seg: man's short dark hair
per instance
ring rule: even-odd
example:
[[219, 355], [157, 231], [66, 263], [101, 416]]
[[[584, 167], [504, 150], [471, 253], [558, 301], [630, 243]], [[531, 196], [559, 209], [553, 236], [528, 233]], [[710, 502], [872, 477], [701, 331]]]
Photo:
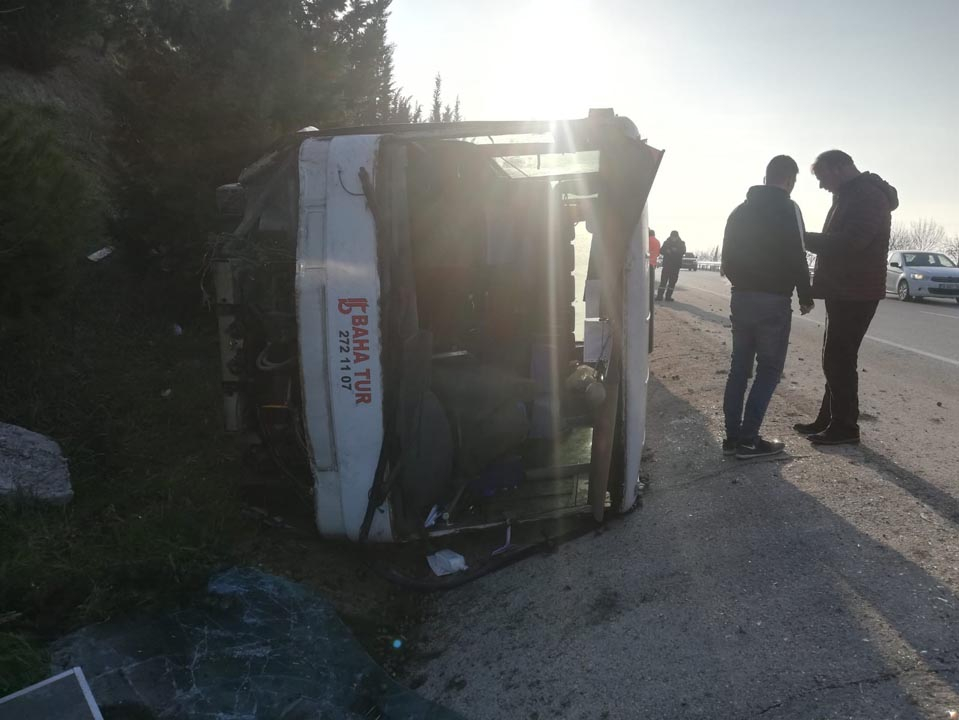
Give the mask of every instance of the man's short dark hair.
[[767, 183], [783, 183], [796, 178], [799, 172], [798, 166], [795, 160], [789, 156], [785, 155], [780, 155], [775, 157], [768, 163], [765, 174]]
[[853, 159], [847, 153], [836, 149], [823, 152], [817, 157], [812, 166], [812, 172], [815, 174], [818, 170], [825, 169], [834, 170], [846, 166], [854, 166]]
[[650, 236], [655, 236], [655, 232], [653, 229], [649, 229], [649, 231], [648, 231]]

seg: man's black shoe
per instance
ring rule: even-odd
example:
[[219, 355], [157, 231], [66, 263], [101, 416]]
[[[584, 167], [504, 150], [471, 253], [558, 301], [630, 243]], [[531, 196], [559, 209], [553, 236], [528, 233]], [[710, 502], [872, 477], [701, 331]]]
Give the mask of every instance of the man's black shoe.
[[828, 428], [828, 423], [820, 423], [815, 421], [812, 423], [798, 423], [793, 426], [793, 429], [798, 433], [802, 435], [810, 435], [823, 432]]
[[860, 435], [858, 431], [852, 431], [830, 428], [821, 432], [809, 435], [807, 439], [812, 443], [816, 445], [827, 445], [858, 444], [860, 441]]
[[667, 296], [665, 299], [665, 300], [670, 302], [674, 301], [674, 298], [670, 296]]
[[737, 447], [738, 443], [736, 440], [727, 438], [723, 441], [722, 446], [723, 456], [732, 456], [736, 454]]
[[785, 448], [785, 444], [781, 441], [775, 440], [768, 441], [757, 437], [754, 441], [740, 442], [737, 446], [735, 454], [738, 459], [748, 459], [771, 456], [779, 454], [783, 452]]

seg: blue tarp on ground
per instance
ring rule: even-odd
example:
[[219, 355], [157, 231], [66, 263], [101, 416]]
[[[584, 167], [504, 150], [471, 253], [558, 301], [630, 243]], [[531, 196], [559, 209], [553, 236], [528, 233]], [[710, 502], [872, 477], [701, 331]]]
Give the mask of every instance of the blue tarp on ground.
[[201, 720], [460, 720], [461, 716], [429, 702], [398, 684], [365, 652], [328, 602], [292, 581], [245, 568], [226, 571], [210, 580], [208, 603], [164, 615], [135, 618], [87, 627], [63, 639], [53, 648], [54, 669], [82, 666], [106, 718], [150, 717]]

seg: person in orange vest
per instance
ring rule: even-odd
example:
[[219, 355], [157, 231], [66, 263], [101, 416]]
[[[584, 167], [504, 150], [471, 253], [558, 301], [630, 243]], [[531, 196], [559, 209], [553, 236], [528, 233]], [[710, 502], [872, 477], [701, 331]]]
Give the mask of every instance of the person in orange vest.
[[654, 328], [654, 317], [653, 313], [655, 281], [655, 273], [661, 249], [661, 244], [657, 237], [653, 229], [649, 229], [648, 236], [649, 272], [649, 306], [650, 312], [648, 349], [651, 353], [653, 348]]
[[657, 237], [656, 237], [654, 229], [649, 229], [649, 239], [648, 243], [649, 249], [649, 265], [652, 270], [656, 268], [658, 259], [660, 254], [661, 244]]

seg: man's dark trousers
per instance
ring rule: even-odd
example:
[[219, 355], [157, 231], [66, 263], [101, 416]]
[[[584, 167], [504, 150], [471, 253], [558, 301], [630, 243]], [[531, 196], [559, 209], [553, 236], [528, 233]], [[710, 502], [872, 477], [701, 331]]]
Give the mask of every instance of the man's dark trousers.
[[[753, 441], [757, 437], [769, 403], [782, 375], [788, 348], [792, 314], [790, 297], [779, 294], [733, 290], [730, 303], [733, 341], [732, 358], [724, 396], [724, 413], [727, 438], [741, 442]], [[748, 379], [754, 360], [757, 364], [755, 378], [743, 409]]]
[[826, 381], [824, 397], [815, 424], [821, 427], [828, 427], [838, 432], [859, 434], [858, 373], [858, 351], [880, 301], [846, 301], [825, 299], [827, 317], [822, 358], [822, 365]]
[[677, 283], [681, 267], [681, 261], [674, 262], [663, 262], [660, 280], [660, 284], [657, 296], [661, 300], [665, 290], [667, 294], [667, 297], [671, 297], [673, 291]]

